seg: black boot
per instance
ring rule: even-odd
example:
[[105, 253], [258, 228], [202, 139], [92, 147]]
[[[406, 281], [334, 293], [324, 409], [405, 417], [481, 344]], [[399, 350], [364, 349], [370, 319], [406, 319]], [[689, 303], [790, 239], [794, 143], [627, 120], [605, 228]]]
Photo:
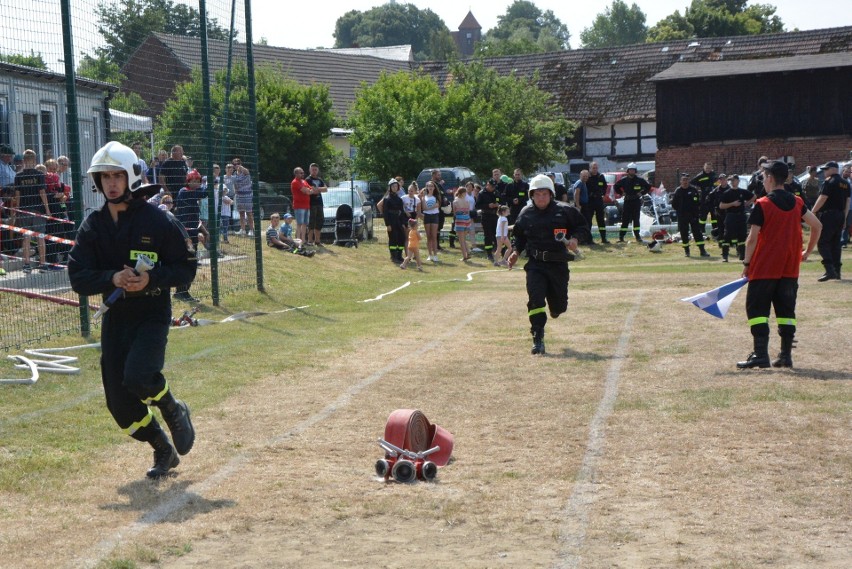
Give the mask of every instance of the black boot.
[[155, 439], [149, 443], [154, 449], [154, 464], [146, 473], [147, 478], [157, 479], [167, 474], [169, 470], [178, 466], [180, 462], [179, 456], [170, 442], [165, 432], [158, 428], [158, 433]]
[[684, 253], [686, 257], [690, 257], [691, 255], [689, 246], [685, 246], [684, 249]]
[[768, 336], [753, 337], [754, 346], [754, 350], [745, 361], [737, 362], [736, 366], [739, 369], [749, 369], [757, 367], [762, 368], [766, 368], [770, 367], [770, 362], [768, 354], [768, 346], [769, 340]]
[[706, 252], [705, 247], [704, 245], [699, 245], [700, 256], [703, 257], [710, 257], [710, 254]]
[[544, 333], [543, 327], [531, 327], [531, 333], [533, 337], [533, 346], [531, 352], [534, 355], [541, 354], [545, 354]]
[[839, 263], [835, 265], [835, 271], [837, 280], [841, 280], [841, 271], [842, 263]]
[[610, 242], [607, 238], [606, 234], [606, 230], [601, 230], [599, 227], [599, 231], [601, 239], [601, 243], [604, 244], [609, 244]]
[[745, 246], [746, 245], [742, 244], [741, 245], [737, 245], [737, 252], [738, 258], [741, 262], [742, 261], [744, 260], [745, 252]]
[[160, 409], [164, 420], [168, 426], [171, 433], [175, 448], [180, 455], [184, 455], [191, 451], [195, 439], [195, 432], [190, 417], [190, 411], [187, 405], [183, 402], [174, 398], [169, 390], [155, 405]]
[[825, 272], [822, 276], [818, 278], [818, 282], [825, 282], [829, 280], [839, 280], [839, 276], [836, 271], [834, 265], [830, 263], [824, 261]]
[[729, 261], [729, 246], [726, 245], [722, 247], [722, 261], [726, 263]]
[[779, 367], [792, 368], [793, 366], [791, 352], [793, 345], [793, 338], [791, 337], [781, 336], [781, 350], [777, 358], [772, 361], [772, 367]]

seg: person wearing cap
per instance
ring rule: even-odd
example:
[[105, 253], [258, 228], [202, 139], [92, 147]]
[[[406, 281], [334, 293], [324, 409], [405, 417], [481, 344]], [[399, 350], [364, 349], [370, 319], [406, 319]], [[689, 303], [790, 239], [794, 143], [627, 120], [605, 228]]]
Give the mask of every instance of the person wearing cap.
[[784, 185], [784, 189], [789, 192], [800, 197], [805, 201], [805, 197], [803, 187], [794, 175], [794, 170], [795, 164], [791, 162], [788, 165], [789, 173]]
[[716, 224], [712, 231], [715, 231], [715, 237], [719, 243], [723, 253], [723, 262], [727, 262], [727, 254], [729, 247], [725, 233], [725, 212], [720, 209], [721, 195], [731, 187], [728, 184], [728, 176], [722, 173], [717, 176], [717, 183], [711, 191], [709, 195], [710, 202], [709, 207], [711, 207]]
[[821, 192], [813, 208], [813, 213], [818, 215], [823, 227], [818, 247], [826, 271], [817, 281], [822, 282], [841, 279], [841, 235], [845, 221], [846, 215], [850, 207], [850, 184], [838, 174], [838, 162], [830, 161], [819, 167], [824, 171], [825, 179]]
[[632, 223], [632, 227], [636, 242], [644, 243], [640, 236], [640, 226], [641, 196], [647, 194], [650, 190], [650, 184], [643, 178], [637, 176], [638, 168], [634, 162], [627, 165], [626, 175], [615, 183], [614, 188], [616, 195], [624, 197], [621, 227], [619, 231], [619, 242], [624, 242], [624, 238], [628, 230], [628, 225]]
[[510, 270], [518, 260], [519, 251], [525, 251], [528, 260], [525, 266], [528, 315], [533, 342], [531, 353], [535, 355], [545, 354], [544, 334], [548, 311], [553, 319], [567, 311], [569, 274], [568, 261], [573, 260], [578, 241], [587, 239], [589, 231], [585, 219], [577, 209], [555, 199], [555, 190], [553, 182], [548, 176], [542, 174], [530, 179], [530, 203], [522, 209], [514, 225], [512, 243], [513, 250], [507, 261]]
[[[208, 198], [208, 187], [202, 184], [202, 176], [198, 171], [193, 169], [186, 174], [186, 183], [178, 192], [175, 198], [174, 212], [178, 220], [183, 226], [191, 241], [194, 251], [198, 249], [200, 226], [200, 200]], [[176, 288], [174, 299], [186, 302], [198, 302], [198, 300], [189, 293], [190, 283]]]
[[380, 201], [377, 208], [382, 215], [388, 234], [388, 244], [390, 260], [396, 264], [402, 263], [405, 255], [405, 246], [407, 226], [407, 218], [403, 202], [399, 195], [399, 183], [394, 177], [388, 181], [386, 194]]
[[752, 203], [755, 198], [754, 194], [748, 190], [739, 187], [739, 175], [733, 175], [729, 177], [731, 183], [720, 196], [719, 208], [723, 215], [720, 219], [723, 223], [723, 230], [724, 240], [722, 244], [723, 261], [727, 263], [730, 247], [735, 250], [740, 261], [744, 260], [745, 250], [745, 242], [748, 235], [747, 216], [746, 207]]
[[13, 158], [13, 166], [16, 172], [16, 173], [20, 173], [24, 168], [24, 155], [20, 154], [15, 154]]
[[690, 177], [684, 172], [680, 178], [680, 186], [673, 192], [672, 205], [677, 214], [678, 229], [681, 236], [681, 243], [686, 257], [690, 257], [690, 229], [695, 243], [698, 247], [701, 257], [710, 257], [705, 249], [703, 232], [704, 226], [699, 219], [701, 208], [701, 189], [690, 183]]
[[[606, 220], [604, 200], [608, 185], [604, 175], [599, 172], [599, 166], [597, 162], [591, 162], [589, 168], [589, 176], [586, 185], [588, 190], [589, 200], [588, 207], [592, 212], [596, 220], [602, 244], [609, 244], [606, 233]], [[591, 216], [587, 218], [589, 227], [593, 226]]]
[[[753, 339], [753, 350], [746, 360], [736, 363], [737, 369], [766, 368], [772, 366], [789, 368], [793, 366], [791, 353], [796, 330], [796, 304], [800, 264], [807, 259], [817, 244], [823, 226], [799, 197], [787, 192], [782, 188], [790, 170], [783, 161], [775, 161], [766, 165], [764, 172], [764, 184], [767, 195], [757, 200], [749, 219], [750, 228], [746, 243], [742, 276], [748, 278], [746, 312]], [[773, 307], [782, 344], [778, 358], [770, 362], [768, 348], [770, 331], [769, 316]], [[803, 252], [802, 221], [811, 228], [807, 248]]]
[[[150, 444], [154, 450], [154, 464], [146, 473], [149, 478], [157, 479], [167, 475], [193, 447], [195, 436], [188, 406], [173, 396], [173, 386], [162, 374], [172, 313], [169, 288], [192, 282], [196, 274], [197, 262], [194, 251], [187, 245], [188, 236], [176, 219], [148, 203], [146, 198], [160, 189], [158, 185], [144, 185], [135, 165], [137, 158], [129, 147], [113, 141], [96, 151], [88, 171], [96, 188], [107, 199], [102, 208], [89, 214], [79, 228], [75, 242], [69, 254], [68, 273], [72, 289], [80, 295], [109, 297], [117, 288], [124, 291], [103, 316], [101, 331], [101, 375], [108, 409], [119, 427], [132, 438]], [[150, 408], [158, 407], [172, 435], [171, 442]], [[137, 272], [134, 268], [142, 254], [154, 263], [150, 270]]]

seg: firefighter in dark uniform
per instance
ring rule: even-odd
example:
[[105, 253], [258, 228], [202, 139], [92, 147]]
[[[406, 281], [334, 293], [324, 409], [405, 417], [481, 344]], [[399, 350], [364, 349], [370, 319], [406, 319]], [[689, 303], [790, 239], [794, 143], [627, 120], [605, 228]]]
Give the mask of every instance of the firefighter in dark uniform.
[[721, 218], [724, 222], [724, 242], [722, 250], [723, 261], [727, 262], [730, 248], [734, 248], [740, 261], [744, 260], [745, 244], [748, 232], [746, 207], [754, 201], [755, 197], [751, 191], [739, 187], [739, 176], [734, 175], [729, 177], [732, 185], [726, 188], [720, 197], [719, 208], [725, 215]]
[[568, 261], [573, 260], [579, 238], [587, 238], [588, 230], [585, 219], [577, 209], [555, 200], [555, 191], [553, 181], [545, 175], [537, 175], [530, 182], [530, 198], [533, 203], [526, 206], [521, 212], [513, 227], [513, 252], [507, 261], [511, 269], [517, 261], [519, 251], [524, 250], [529, 261], [525, 264], [528, 314], [533, 338], [532, 354], [545, 354], [544, 331], [548, 310], [552, 319], [567, 311], [569, 274]]
[[717, 224], [716, 228], [717, 232], [716, 237], [722, 249], [722, 256], [723, 262], [728, 262], [729, 243], [725, 234], [725, 211], [720, 208], [721, 197], [730, 187], [728, 184], [728, 176], [723, 173], [717, 176], [718, 182], [710, 193], [711, 207], [714, 213]]
[[813, 213], [818, 215], [823, 227], [818, 246], [825, 272], [817, 281], [822, 282], [841, 279], [841, 235], [846, 215], [850, 206], [850, 184], [838, 174], [838, 163], [833, 160], [819, 167], [825, 174], [825, 180], [819, 196], [813, 208]]
[[[173, 396], [171, 387], [162, 373], [168, 334], [172, 318], [169, 289], [193, 281], [198, 263], [190, 239], [181, 224], [172, 216], [148, 203], [145, 198], [159, 190], [159, 185], [143, 186], [140, 169], [134, 151], [118, 142], [110, 142], [95, 153], [88, 172], [106, 200], [105, 206], [87, 216], [79, 229], [75, 244], [69, 254], [68, 270], [71, 286], [80, 296], [101, 295], [106, 299], [115, 289], [124, 289], [124, 293], [103, 316], [101, 340], [101, 360], [102, 380], [108, 409], [120, 428], [134, 439], [149, 443], [154, 449], [154, 463], [147, 476], [155, 479], [165, 475], [180, 462], [179, 456], [189, 452], [196, 440], [188, 406]], [[136, 272], [133, 268], [142, 253], [155, 263], [149, 271]], [[160, 426], [150, 406], [158, 407], [171, 433], [174, 446]]]
[[766, 165], [770, 163], [766, 156], [761, 156], [758, 161], [758, 170], [752, 173], [747, 189], [757, 198], [763, 197], [767, 195], [764, 186], [764, 172]]
[[788, 177], [784, 185], [784, 189], [792, 194], [801, 198], [805, 201], [805, 198], [803, 186], [793, 174], [793, 171], [795, 164], [791, 162], [788, 163], [789, 171]]
[[490, 262], [494, 262], [494, 252], [496, 244], [496, 232], [498, 217], [498, 209], [500, 205], [500, 199], [496, 192], [497, 182], [490, 178], [486, 183], [485, 190], [480, 192], [477, 198], [475, 206], [477, 210], [481, 212], [481, 221], [484, 237], [484, 249]]
[[700, 222], [699, 217], [701, 209], [701, 190], [690, 183], [689, 175], [683, 173], [680, 179], [680, 184], [673, 194], [672, 205], [677, 213], [678, 229], [681, 236], [681, 243], [684, 249], [685, 256], [690, 257], [690, 230], [702, 257], [709, 257], [704, 245], [703, 226]]
[[638, 243], [644, 243], [640, 236], [640, 224], [641, 196], [647, 194], [651, 188], [647, 181], [637, 175], [638, 169], [635, 163], [630, 163], [627, 167], [627, 175], [620, 179], [614, 186], [615, 194], [624, 198], [621, 227], [619, 231], [619, 242], [624, 242], [628, 224], [632, 223], [634, 236]]
[[701, 192], [701, 202], [699, 216], [700, 221], [705, 227], [709, 216], [711, 223], [711, 235], [718, 239], [718, 226], [713, 207], [712, 200], [710, 195], [717, 181], [717, 177], [710, 163], [705, 163], [701, 172], [690, 180], [690, 184], [699, 188]]
[[527, 204], [529, 192], [529, 184], [523, 180], [523, 175], [521, 169], [515, 169], [513, 173], [513, 181], [505, 185], [505, 199], [504, 203], [510, 207], [510, 214], [508, 218], [509, 226], [513, 225], [519, 213]]
[[388, 234], [390, 258], [395, 264], [402, 263], [404, 257], [407, 226], [407, 217], [404, 211], [404, 205], [399, 193], [400, 186], [398, 181], [393, 178], [388, 181], [388, 191], [381, 201], [381, 211]]
[[[589, 169], [589, 177], [586, 183], [589, 201], [587, 206], [596, 220], [602, 244], [609, 244], [606, 234], [606, 220], [604, 202], [604, 198], [607, 188], [607, 183], [603, 174], [599, 173], [599, 165], [595, 162], [591, 162]], [[589, 218], [589, 228], [591, 228], [591, 215]]]

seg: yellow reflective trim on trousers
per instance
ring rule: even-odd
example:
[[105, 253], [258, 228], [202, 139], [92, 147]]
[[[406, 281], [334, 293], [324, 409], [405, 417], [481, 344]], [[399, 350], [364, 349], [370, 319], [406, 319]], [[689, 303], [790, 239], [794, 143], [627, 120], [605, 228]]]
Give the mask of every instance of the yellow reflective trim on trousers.
[[153, 419], [153, 415], [152, 411], [148, 408], [148, 413], [143, 419], [132, 424], [127, 428], [122, 430], [128, 435], [133, 435], [137, 431], [149, 425]]
[[748, 320], [749, 326], [753, 326], [761, 324], [768, 324], [770, 318], [766, 317], [757, 317]]
[[777, 324], [780, 325], [785, 325], [796, 326], [797, 322], [795, 318], [776, 318]]
[[543, 313], [546, 312], [546, 307], [543, 307], [539, 308], [533, 309], [528, 312], [528, 316], [531, 316], [539, 313]]
[[143, 404], [150, 405], [160, 400], [169, 390], [169, 385], [167, 381], [166, 381], [164, 389], [155, 396], [154, 397], [143, 400]]

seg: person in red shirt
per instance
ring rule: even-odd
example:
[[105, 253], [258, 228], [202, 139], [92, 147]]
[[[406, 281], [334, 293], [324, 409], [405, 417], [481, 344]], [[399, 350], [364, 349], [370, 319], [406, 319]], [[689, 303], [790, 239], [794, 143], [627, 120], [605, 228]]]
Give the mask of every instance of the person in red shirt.
[[307, 240], [307, 229], [309, 221], [310, 207], [310, 196], [313, 192], [314, 188], [304, 179], [304, 170], [300, 167], [294, 168], [294, 178], [291, 183], [292, 204], [297, 225], [296, 239], [301, 239], [304, 244]]
[[[763, 182], [767, 195], [758, 199], [749, 219], [750, 229], [746, 242], [743, 276], [749, 279], [746, 302], [746, 310], [755, 349], [746, 360], [737, 363], [737, 369], [768, 368], [770, 364], [768, 353], [770, 308], [774, 307], [782, 348], [777, 359], [771, 362], [774, 367], [793, 367], [791, 354], [796, 328], [796, 304], [800, 263], [807, 259], [817, 245], [822, 227], [821, 223], [798, 196], [783, 190], [789, 171], [787, 164], [779, 160], [766, 165]], [[810, 227], [810, 234], [806, 250], [802, 251], [802, 221]]]

